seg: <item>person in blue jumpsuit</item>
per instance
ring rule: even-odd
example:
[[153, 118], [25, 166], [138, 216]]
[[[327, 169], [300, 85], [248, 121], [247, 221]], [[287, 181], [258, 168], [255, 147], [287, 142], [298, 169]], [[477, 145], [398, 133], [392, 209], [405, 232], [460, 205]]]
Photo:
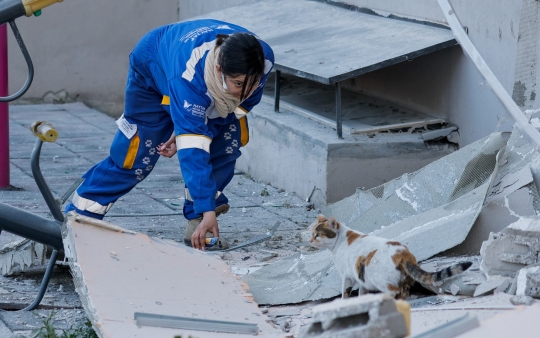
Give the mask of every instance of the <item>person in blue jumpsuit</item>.
[[[228, 211], [228, 200], [223, 191], [233, 177], [235, 161], [241, 155], [240, 148], [249, 141], [247, 114], [260, 101], [265, 83], [274, 63], [274, 55], [269, 45], [244, 28], [230, 23], [214, 20], [196, 20], [166, 25], [149, 32], [139, 41], [130, 55], [126, 89], [124, 113], [117, 122], [118, 130], [111, 145], [110, 156], [94, 166], [83, 176], [85, 180], [76, 191], [71, 202], [66, 207], [66, 212], [75, 211], [80, 214], [102, 219], [116, 201], [149, 175], [161, 155], [169, 157], [177, 152], [181, 171], [185, 184], [185, 201], [183, 213], [188, 222], [184, 238], [187, 245], [204, 250], [206, 237], [220, 237], [216, 215]], [[227, 247], [226, 241], [220, 239], [221, 247]]]

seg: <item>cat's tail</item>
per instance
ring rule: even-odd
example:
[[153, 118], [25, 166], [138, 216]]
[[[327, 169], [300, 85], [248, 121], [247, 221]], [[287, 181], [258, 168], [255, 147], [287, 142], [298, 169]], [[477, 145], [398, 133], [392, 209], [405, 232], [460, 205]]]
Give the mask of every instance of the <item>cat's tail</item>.
[[463, 262], [452, 265], [451, 266], [433, 273], [427, 272], [422, 269], [416, 264], [410, 261], [403, 263], [403, 267], [409, 276], [411, 276], [414, 280], [423, 284], [433, 284], [441, 281], [450, 277], [461, 273], [467, 270], [472, 264], [472, 262]]

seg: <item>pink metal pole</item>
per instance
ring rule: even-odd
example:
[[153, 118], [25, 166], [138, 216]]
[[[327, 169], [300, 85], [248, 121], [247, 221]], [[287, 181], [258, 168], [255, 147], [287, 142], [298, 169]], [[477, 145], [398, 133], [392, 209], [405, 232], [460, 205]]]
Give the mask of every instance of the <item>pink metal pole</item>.
[[[9, 106], [7, 102], [0, 102], [0, 188], [5, 188], [10, 186], [10, 173], [9, 150], [9, 120], [8, 118]], [[5, 97], [9, 95], [8, 88], [8, 68], [7, 33], [7, 24], [0, 25], [0, 96]]]

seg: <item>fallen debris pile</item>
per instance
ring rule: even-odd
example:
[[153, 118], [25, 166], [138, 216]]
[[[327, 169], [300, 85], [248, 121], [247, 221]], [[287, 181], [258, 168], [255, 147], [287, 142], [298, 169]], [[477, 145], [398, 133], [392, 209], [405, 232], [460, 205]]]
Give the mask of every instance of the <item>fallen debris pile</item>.
[[[540, 199], [534, 177], [540, 175], [540, 156], [516, 127], [512, 133], [495, 133], [432, 163], [418, 171], [401, 177], [369, 190], [359, 190], [352, 196], [327, 207], [322, 213], [334, 216], [350, 227], [363, 232], [401, 242], [406, 245], [421, 263], [428, 263], [427, 259], [441, 253], [443, 257], [436, 258], [438, 270], [456, 261], [455, 254], [467, 255], [476, 263], [469, 271], [447, 280], [436, 289], [430, 288], [433, 292], [477, 297], [498, 292], [530, 296], [540, 293], [534, 290], [540, 279], [540, 269], [531, 264], [539, 264], [540, 236]], [[332, 298], [340, 294], [340, 279], [329, 252], [323, 251], [312, 254], [301, 254], [276, 262], [244, 276], [256, 301], [262, 304], [280, 304]], [[530, 114], [532, 123], [540, 126], [540, 110]], [[421, 264], [424, 269], [431, 271], [427, 265]], [[293, 287], [284, 288], [285, 284]]]

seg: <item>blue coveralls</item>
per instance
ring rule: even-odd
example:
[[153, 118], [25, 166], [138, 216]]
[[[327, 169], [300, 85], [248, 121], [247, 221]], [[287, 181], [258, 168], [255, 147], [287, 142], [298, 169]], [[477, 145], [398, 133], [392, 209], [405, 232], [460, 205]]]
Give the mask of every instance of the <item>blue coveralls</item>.
[[209, 50], [214, 47], [217, 34], [231, 34], [235, 32], [249, 32], [243, 28], [229, 23], [213, 20], [197, 20], [163, 26], [148, 33], [137, 44], [131, 54], [125, 96], [125, 107], [123, 116], [117, 121], [119, 128], [112, 143], [109, 157], [94, 166], [83, 176], [85, 180], [77, 190], [70, 204], [66, 205], [66, 212], [74, 210], [81, 214], [101, 219], [118, 199], [127, 193], [148, 176], [159, 158], [156, 147], [169, 139], [174, 130], [181, 171], [186, 187], [186, 198], [184, 206], [184, 215], [188, 220], [201, 217], [204, 212], [214, 210], [218, 206], [228, 203], [228, 199], [222, 192], [233, 177], [236, 159], [241, 155], [239, 148], [247, 143], [249, 138], [246, 114], [260, 101], [266, 80], [275, 60], [270, 46], [260, 39], [265, 55], [265, 73], [254, 93], [224, 119], [214, 111], [212, 98], [208, 92], [204, 79], [205, 60]]

